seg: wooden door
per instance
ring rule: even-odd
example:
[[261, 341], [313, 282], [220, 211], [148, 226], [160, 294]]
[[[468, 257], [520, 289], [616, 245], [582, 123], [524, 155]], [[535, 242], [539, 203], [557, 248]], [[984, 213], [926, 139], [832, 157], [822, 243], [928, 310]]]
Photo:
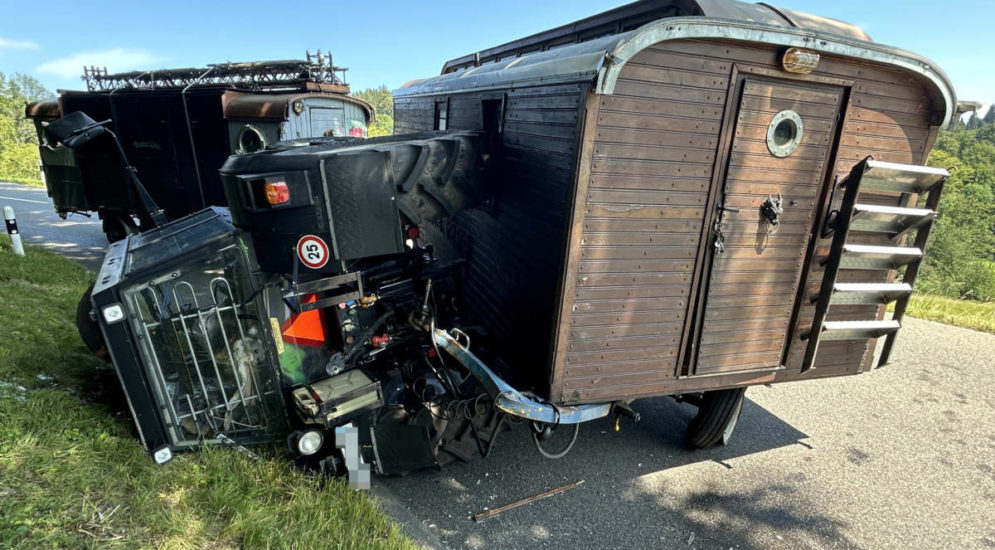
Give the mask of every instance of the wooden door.
[[[743, 84], [722, 194], [718, 196], [712, 235], [720, 244], [709, 251], [712, 256], [703, 288], [704, 297], [694, 375], [705, 375], [776, 368], [780, 366], [798, 295], [798, 288], [820, 202], [844, 91], [838, 87], [779, 81], [746, 79]], [[775, 207], [778, 197], [783, 211], [774, 217], [770, 207], [764, 214], [764, 204]]]

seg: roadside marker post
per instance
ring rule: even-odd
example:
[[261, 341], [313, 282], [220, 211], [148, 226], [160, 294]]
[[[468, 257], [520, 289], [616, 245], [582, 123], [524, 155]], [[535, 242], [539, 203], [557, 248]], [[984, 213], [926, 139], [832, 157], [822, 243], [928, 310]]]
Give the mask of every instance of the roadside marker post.
[[3, 216], [5, 221], [7, 233], [10, 235], [14, 254], [20, 256], [24, 256], [25, 254], [20, 233], [17, 226], [15, 214], [13, 208], [9, 206], [3, 206]]

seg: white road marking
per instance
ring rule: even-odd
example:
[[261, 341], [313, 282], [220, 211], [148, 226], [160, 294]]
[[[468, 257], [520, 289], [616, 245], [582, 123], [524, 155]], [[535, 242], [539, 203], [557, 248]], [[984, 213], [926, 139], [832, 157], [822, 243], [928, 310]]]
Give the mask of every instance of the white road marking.
[[43, 204], [48, 204], [48, 201], [43, 201], [28, 199], [18, 198], [14, 197], [0, 196], [0, 199], [20, 201], [32, 203]]

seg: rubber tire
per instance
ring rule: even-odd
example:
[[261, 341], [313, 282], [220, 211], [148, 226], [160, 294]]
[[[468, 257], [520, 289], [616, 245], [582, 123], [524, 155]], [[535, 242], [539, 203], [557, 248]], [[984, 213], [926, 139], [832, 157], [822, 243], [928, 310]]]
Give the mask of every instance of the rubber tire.
[[138, 229], [131, 217], [121, 214], [108, 213], [103, 216], [102, 229], [106, 236], [110, 244], [121, 240], [127, 236], [138, 232]]
[[746, 388], [725, 389], [704, 393], [697, 414], [688, 425], [685, 435], [686, 443], [691, 447], [697, 449], [705, 449], [718, 444], [725, 444], [729, 441], [738, 422], [745, 397]]
[[110, 358], [107, 346], [97, 321], [92, 318], [90, 314], [93, 308], [91, 302], [91, 294], [95, 284], [91, 284], [83, 295], [78, 304], [76, 314], [76, 323], [77, 329], [82, 340], [86, 346], [94, 355], [103, 360], [109, 362]]

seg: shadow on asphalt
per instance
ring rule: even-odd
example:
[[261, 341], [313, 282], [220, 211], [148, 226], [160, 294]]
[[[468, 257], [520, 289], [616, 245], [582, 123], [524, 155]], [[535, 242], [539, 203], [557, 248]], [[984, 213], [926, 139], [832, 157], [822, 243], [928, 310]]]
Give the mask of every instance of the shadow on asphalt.
[[[606, 419], [584, 424], [574, 449], [561, 460], [546, 460], [538, 454], [524, 425], [502, 435], [489, 459], [448, 465], [441, 471], [419, 471], [403, 477], [376, 478], [374, 482], [389, 501], [388, 510], [404, 507], [410, 514], [400, 514], [398, 519], [409, 524], [406, 531], [423, 545], [453, 548], [730, 548], [745, 549], [770, 547], [754, 543], [756, 530], [801, 533], [817, 547], [849, 547], [840, 521], [818, 514], [818, 503], [808, 502], [794, 484], [804, 482], [803, 465], [785, 481], [784, 472], [778, 472], [779, 483], [756, 490], [739, 491], [721, 480], [723, 475], [735, 476], [735, 458], [793, 445], [808, 447], [805, 435], [747, 398], [736, 434], [728, 446], [693, 452], [684, 447], [684, 429], [697, 410], [666, 397], [637, 401], [633, 407], [643, 416], [639, 424], [623, 418], [619, 433], [614, 431], [614, 421]], [[478, 524], [470, 515], [580, 480], [585, 484], [551, 498], [513, 509]], [[694, 490], [680, 490], [683, 477]]]

